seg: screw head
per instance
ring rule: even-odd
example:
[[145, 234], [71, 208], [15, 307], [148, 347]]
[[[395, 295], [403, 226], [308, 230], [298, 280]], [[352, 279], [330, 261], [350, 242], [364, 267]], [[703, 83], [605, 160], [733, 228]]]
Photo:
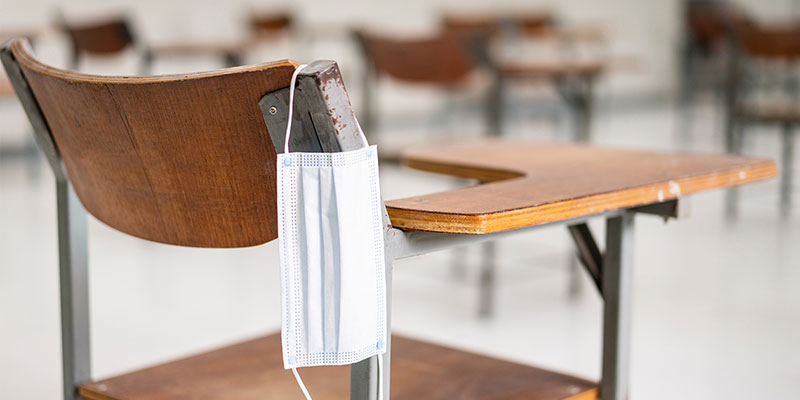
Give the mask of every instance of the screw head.
[[272, 115], [276, 114], [277, 110], [278, 109], [274, 106], [271, 106], [269, 109], [269, 113]]

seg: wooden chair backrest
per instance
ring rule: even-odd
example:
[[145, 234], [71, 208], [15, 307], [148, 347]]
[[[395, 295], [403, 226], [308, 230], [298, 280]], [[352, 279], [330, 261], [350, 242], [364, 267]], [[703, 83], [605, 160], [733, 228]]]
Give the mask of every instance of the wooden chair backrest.
[[85, 25], [73, 25], [66, 23], [62, 23], [64, 31], [69, 35], [74, 52], [82, 52], [100, 54], [104, 54], [115, 53], [123, 50], [129, 46], [133, 45], [135, 41], [131, 26], [126, 18], [121, 17]]
[[357, 31], [356, 36], [361, 43], [366, 57], [379, 74], [384, 74], [401, 81], [450, 85], [461, 83], [476, 66], [461, 34], [445, 33], [438, 36], [420, 39], [401, 39], [382, 37]]
[[736, 24], [735, 31], [736, 39], [740, 49], [747, 55], [751, 57], [769, 59], [775, 59], [796, 60], [800, 59], [800, 24], [766, 27], [753, 24], [742, 24]]
[[534, 37], [552, 35], [554, 32], [557, 24], [555, 18], [549, 13], [534, 13], [532, 14], [522, 15], [513, 19], [525, 35]]
[[464, 35], [482, 35], [490, 37], [500, 33], [502, 27], [501, 22], [497, 17], [490, 15], [461, 15], [447, 14], [442, 17], [442, 27], [447, 32]]
[[727, 0], [688, 0], [685, 4], [685, 21], [689, 36], [693, 42], [705, 51], [709, 51], [725, 38], [733, 24], [746, 24], [750, 23], [750, 19], [738, 7]]
[[253, 15], [250, 19], [250, 25], [253, 31], [257, 33], [273, 33], [283, 31], [289, 29], [292, 25], [294, 21], [292, 15], [288, 13], [281, 13], [277, 14], [259, 14]]
[[24, 40], [13, 40], [6, 45], [15, 58], [40, 108], [75, 191], [85, 208], [99, 220], [120, 231], [156, 242], [195, 247], [238, 247], [262, 244], [277, 237], [275, 164], [276, 154], [258, 103], [265, 94], [288, 86], [297, 63], [284, 61], [206, 72], [166, 76], [108, 77], [82, 74], [56, 69], [36, 60]]

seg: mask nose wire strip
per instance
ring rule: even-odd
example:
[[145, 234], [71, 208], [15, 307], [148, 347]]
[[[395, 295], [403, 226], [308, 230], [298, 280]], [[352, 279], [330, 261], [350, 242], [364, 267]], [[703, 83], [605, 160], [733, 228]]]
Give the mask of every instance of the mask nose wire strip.
[[297, 67], [292, 76], [290, 83], [290, 90], [288, 110], [288, 118], [286, 131], [285, 138], [284, 153], [289, 153], [289, 141], [291, 132], [291, 128], [293, 120], [293, 106], [295, 87], [297, 78], [300, 72], [308, 65], [302, 64]]
[[[293, 104], [296, 81], [300, 71], [308, 65], [304, 64], [297, 67], [292, 76], [290, 83], [290, 92], [288, 108], [288, 118], [285, 136], [285, 140], [284, 153], [288, 153], [289, 149], [289, 142], [293, 117]], [[312, 399], [296, 368], [291, 368], [294, 376], [306, 399], [307, 400], [312, 400]]]

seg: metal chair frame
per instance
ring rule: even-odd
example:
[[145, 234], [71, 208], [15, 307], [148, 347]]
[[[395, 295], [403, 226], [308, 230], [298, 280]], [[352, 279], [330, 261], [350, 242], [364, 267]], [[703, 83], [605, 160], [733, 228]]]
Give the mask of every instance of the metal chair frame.
[[[74, 192], [46, 120], [12, 52], [6, 47], [0, 49], [0, 56], [34, 129], [35, 140], [47, 159], [56, 179], [60, 289], [63, 380], [63, 399], [68, 400], [79, 399], [78, 385], [91, 380], [90, 331], [86, 212]], [[560, 222], [569, 225], [582, 256], [605, 301], [604, 310], [602, 376], [600, 391], [603, 400], [622, 400], [628, 398], [634, 223], [636, 213], [656, 214], [666, 218], [679, 216], [678, 200], [674, 200], [645, 207], [623, 209]], [[301, 151], [320, 152], [335, 152], [355, 149], [362, 146], [362, 133], [356, 121], [337, 65], [331, 61], [316, 61], [299, 74], [292, 137], [292, 147]], [[391, 304], [392, 264], [394, 260], [483, 241], [489, 241], [549, 225], [540, 225], [511, 231], [482, 235], [470, 235], [418, 232], [406, 232], [393, 227], [384, 207], [386, 272], [388, 304]], [[266, 94], [259, 103], [265, 122], [277, 150], [282, 149], [287, 114], [288, 88]], [[377, 356], [352, 365], [351, 370], [351, 399], [377, 399], [378, 379]], [[585, 223], [592, 217], [606, 217], [606, 252], [600, 252]], [[384, 357], [383, 381], [385, 398], [389, 398], [391, 343]], [[387, 322], [391, 328], [391, 314]]]

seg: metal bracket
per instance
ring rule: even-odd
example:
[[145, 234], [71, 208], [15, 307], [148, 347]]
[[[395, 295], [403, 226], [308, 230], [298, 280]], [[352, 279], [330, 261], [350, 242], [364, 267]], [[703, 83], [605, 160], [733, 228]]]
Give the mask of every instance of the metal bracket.
[[[292, 130], [289, 148], [306, 152], [336, 152], [354, 150], [368, 145], [365, 136], [354, 114], [337, 64], [332, 61], [315, 61], [298, 74], [296, 89]], [[258, 102], [277, 154], [283, 152], [288, 113], [289, 89], [285, 88], [267, 94]]]
[[[568, 229], [577, 248], [577, 255], [579, 260], [591, 277], [601, 295], [604, 295], [602, 284], [604, 268], [604, 255], [600, 250], [595, 240], [589, 227], [585, 222], [576, 224], [568, 225]], [[628, 211], [632, 213], [638, 213], [655, 215], [663, 217], [666, 222], [670, 218], [681, 219], [687, 217], [689, 212], [689, 204], [687, 200], [683, 199], [676, 199], [663, 202], [632, 208]]]
[[676, 219], [683, 219], [689, 216], [690, 210], [690, 205], [687, 198], [681, 198], [643, 206], [632, 208], [631, 211], [637, 213], [654, 215], [664, 217], [665, 222], [671, 218]]
[[594, 282], [598, 290], [602, 294], [603, 255], [599, 249], [588, 225], [584, 222], [579, 224], [572, 225], [568, 225], [568, 229], [576, 245], [578, 252], [578, 258], [589, 274]]

